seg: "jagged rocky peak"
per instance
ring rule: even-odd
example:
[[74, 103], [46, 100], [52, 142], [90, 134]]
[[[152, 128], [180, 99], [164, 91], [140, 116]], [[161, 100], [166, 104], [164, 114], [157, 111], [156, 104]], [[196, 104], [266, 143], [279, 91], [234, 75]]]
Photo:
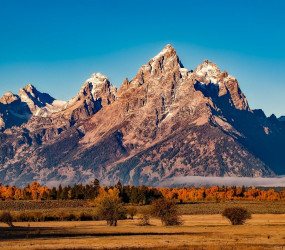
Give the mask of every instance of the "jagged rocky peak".
[[27, 84], [23, 89], [28, 92], [31, 93], [32, 93], [36, 91], [37, 91], [35, 87], [31, 84]]
[[145, 74], [149, 74], [153, 76], [159, 76], [163, 72], [171, 70], [175, 68], [184, 68], [174, 48], [169, 44], [167, 45], [166, 45], [164, 49], [154, 57], [145, 65], [143, 65], [139, 71], [138, 75]]
[[249, 110], [249, 106], [247, 100], [245, 96], [241, 90], [239, 86], [239, 84], [235, 77], [229, 75], [229, 76], [223, 79], [223, 88], [221, 88], [220, 95], [224, 94], [228, 94], [231, 96], [231, 100], [236, 109], [243, 110]]
[[173, 67], [178, 66], [182, 68], [183, 68], [183, 66], [177, 54], [175, 49], [169, 44], [167, 44], [164, 49], [149, 61], [154, 68], [158, 67], [167, 66]]
[[66, 106], [67, 108], [71, 106], [72, 106], [79, 101], [85, 100], [94, 101], [100, 100], [100, 101], [102, 105], [107, 104], [109, 104], [116, 100], [116, 96], [117, 88], [111, 84], [111, 83], [108, 78], [100, 73], [93, 73], [90, 78], [85, 81], [78, 94], [67, 103]]
[[123, 82], [122, 85], [123, 86], [127, 88], [128, 88], [128, 87], [130, 83], [127, 77], [126, 77]]
[[216, 85], [221, 87], [222, 83], [226, 80], [237, 80], [232, 76], [228, 75], [228, 72], [224, 70], [222, 73], [217, 65], [217, 64], [205, 59], [202, 64], [201, 64], [195, 68], [193, 76], [196, 80], [202, 84], [207, 85], [212, 84], [216, 84]]
[[37, 98], [38, 91], [37, 90], [32, 84], [29, 84], [24, 87], [20, 89], [18, 95], [19, 95], [21, 99], [31, 99], [31, 97], [36, 98]]
[[28, 84], [23, 88], [20, 89], [18, 95], [20, 98], [22, 102], [27, 103], [32, 113], [35, 115], [40, 112], [38, 110], [48, 105], [53, 105], [53, 102], [56, 100], [48, 94], [39, 92], [32, 84]]
[[[1, 136], [0, 151], [0, 181], [11, 184], [26, 184], [26, 180], [39, 180], [44, 183], [64, 182], [68, 184], [76, 182], [86, 182], [97, 177], [108, 186], [120, 179], [126, 184], [139, 185], [155, 185], [175, 176], [205, 175], [212, 176], [266, 176], [273, 174], [270, 163], [277, 171], [284, 161], [285, 130], [279, 124], [275, 125], [276, 117], [261, 119], [264, 115], [263, 111], [243, 112], [238, 110], [248, 109], [247, 101], [240, 89], [237, 80], [226, 72], [221, 72], [216, 64], [206, 60], [192, 72], [184, 68], [174, 48], [168, 45], [140, 69], [136, 77], [130, 81], [125, 79], [119, 91], [111, 84], [107, 77], [99, 73], [94, 74], [84, 83], [77, 96], [69, 102], [69, 106], [45, 119], [41, 117], [30, 117], [31, 113], [27, 113], [25, 109], [17, 109], [21, 104], [29, 110], [27, 104], [19, 100], [8, 105], [0, 104], [0, 127], [7, 135]], [[28, 96], [30, 100], [43, 100], [31, 84], [22, 89], [23, 96]], [[27, 122], [29, 120], [27, 125], [17, 129], [13, 128]], [[7, 106], [12, 112], [7, 115]]]
[[12, 91], [9, 91], [7, 92], [1, 97], [0, 102], [3, 104], [9, 104], [17, 100], [19, 100], [19, 97], [11, 92]]
[[108, 78], [100, 73], [95, 73], [91, 75], [91, 77], [85, 83], [87, 88], [90, 88], [92, 96], [93, 96], [94, 100], [98, 99], [99, 98], [103, 95], [107, 95], [106, 96], [110, 102], [114, 101], [117, 90], [117, 88], [111, 84]]
[[32, 84], [29, 84], [19, 90], [18, 95], [16, 95], [11, 92], [10, 91], [4, 94], [0, 101], [2, 107], [0, 107], [0, 130], [4, 130], [11, 127], [16, 126], [20, 126], [24, 123], [28, 122], [32, 116], [39, 116], [44, 117], [48, 116], [53, 113], [61, 111], [66, 102], [62, 101], [56, 100], [48, 94], [39, 92]]
[[200, 82], [204, 84], [208, 84], [212, 83], [217, 84], [219, 81], [220, 75], [221, 73], [217, 65], [208, 60], [204, 60], [203, 63], [198, 66], [194, 71], [194, 75], [196, 79]]
[[[245, 96], [241, 90], [238, 82], [234, 76], [228, 75], [227, 71], [221, 72], [217, 65], [213, 63], [208, 60], [204, 60], [204, 62], [195, 69], [193, 75], [194, 79], [197, 81], [198, 87], [203, 92], [212, 97], [216, 95], [220, 97], [225, 96], [229, 96], [229, 102], [234, 105], [236, 109], [243, 110], [250, 110]], [[216, 88], [217, 92], [213, 91], [213, 84]]]
[[52, 114], [62, 110], [64, 106], [66, 103], [65, 101], [57, 100], [46, 93], [42, 93], [35, 88], [32, 84], [28, 84], [22, 89], [20, 89], [19, 93], [20, 99], [21, 97], [22, 102], [26, 102], [34, 116], [37, 116], [46, 117]]
[[85, 120], [87, 119], [99, 111], [103, 107], [112, 103], [116, 100], [116, 95], [117, 91], [116, 87], [111, 84], [108, 78], [100, 73], [93, 73], [90, 78], [85, 81], [77, 95], [69, 101], [68, 101], [64, 107], [63, 112], [64, 117], [68, 119], [73, 121], [73, 122], [81, 120]]
[[140, 86], [146, 82], [147, 82], [149, 78], [158, 80], [164, 77], [173, 77], [177, 79], [183, 77], [188, 78], [188, 70], [184, 68], [184, 67], [174, 48], [169, 44], [164, 47], [165, 48], [154, 57], [150, 59], [148, 63], [140, 68], [135, 78], [131, 82], [130, 86], [134, 87], [135, 86]]
[[116, 95], [117, 97], [118, 98], [128, 90], [130, 86], [130, 82], [128, 78], [125, 78], [123, 82]]

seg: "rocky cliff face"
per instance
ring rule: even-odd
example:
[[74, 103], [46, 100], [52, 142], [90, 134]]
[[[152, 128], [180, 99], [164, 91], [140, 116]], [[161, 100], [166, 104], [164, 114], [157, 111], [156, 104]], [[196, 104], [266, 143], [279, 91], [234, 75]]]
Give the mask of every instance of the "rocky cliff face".
[[27, 104], [22, 102], [19, 96], [15, 95], [11, 92], [8, 92], [4, 94], [0, 100], [0, 131], [2, 131], [7, 128], [14, 126], [19, 126], [23, 123], [27, 122], [32, 115], [32, 114]]
[[[94, 74], [83, 85], [78, 94], [58, 111], [40, 116], [37, 108], [26, 102], [33, 115], [20, 127], [13, 127], [0, 134], [0, 179], [3, 183], [22, 184], [36, 180], [51, 185], [60, 183], [87, 182], [97, 177], [105, 184], [113, 183], [121, 179], [123, 183], [155, 185], [162, 181], [175, 176], [202, 175], [213, 176], [268, 176], [285, 172], [284, 168], [280, 167], [285, 139], [285, 124], [274, 117], [267, 118], [262, 111], [251, 110], [245, 97], [240, 88], [237, 80], [226, 72], [221, 72], [215, 64], [206, 60], [193, 71], [184, 68], [174, 48], [168, 44], [160, 53], [140, 68], [136, 76], [130, 81], [126, 78], [118, 91], [109, 81], [108, 78], [98, 73]], [[10, 94], [0, 100], [2, 104], [16, 101], [17, 97]]]
[[0, 131], [15, 126], [19, 126], [25, 123], [27, 123], [32, 116], [38, 116], [45, 117], [49, 115], [62, 109], [66, 102], [56, 100], [48, 94], [39, 92], [33, 85], [29, 84], [28, 85], [18, 91], [20, 92], [16, 95], [11, 92], [10, 91], [4, 94], [0, 100]]
[[107, 77], [99, 73], [95, 73], [88, 79], [86, 81], [83, 85], [78, 94], [73, 98], [66, 104], [62, 113], [64, 116], [68, 115], [68, 118], [74, 120], [74, 121], [83, 120], [87, 119], [96, 113], [102, 108], [112, 103], [116, 100], [116, 94], [117, 90], [115, 86], [112, 85]]
[[194, 70], [194, 77], [197, 82], [197, 88], [205, 94], [212, 97], [216, 96], [221, 97], [229, 96], [228, 100], [236, 109], [243, 110], [249, 110], [249, 107], [246, 98], [242, 92], [237, 81], [234, 77], [229, 75], [226, 71], [222, 72], [219, 69], [216, 64], [206, 60]]

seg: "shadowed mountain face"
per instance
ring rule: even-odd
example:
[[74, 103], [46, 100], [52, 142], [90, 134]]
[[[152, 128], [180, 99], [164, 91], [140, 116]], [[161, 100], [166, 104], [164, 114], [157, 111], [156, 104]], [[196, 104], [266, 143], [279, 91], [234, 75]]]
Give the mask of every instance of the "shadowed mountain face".
[[34, 181], [51, 185], [90, 181], [97, 177], [104, 184], [116, 183], [120, 178], [123, 183], [154, 185], [175, 176], [271, 176], [285, 173], [282, 151], [285, 145], [285, 123], [273, 116], [267, 118], [261, 110], [251, 110], [245, 96], [240, 89], [237, 80], [226, 72], [221, 72], [215, 64], [206, 60], [193, 71], [184, 68], [174, 48], [168, 44], [160, 53], [140, 68], [136, 76], [130, 82], [127, 78], [118, 90], [109, 82], [108, 78], [98, 73], [93, 75], [86, 81], [77, 95], [55, 112], [44, 112], [42, 107], [31, 116], [19, 127], [15, 126], [0, 133], [0, 182], [21, 185]]
[[32, 116], [46, 116], [54, 112], [61, 110], [65, 102], [61, 101], [57, 101], [48, 94], [39, 92], [35, 87], [30, 84], [19, 90], [19, 92], [17, 96], [10, 91], [4, 94], [0, 100], [0, 131], [10, 128], [14, 126], [20, 126], [25, 123], [27, 123]]

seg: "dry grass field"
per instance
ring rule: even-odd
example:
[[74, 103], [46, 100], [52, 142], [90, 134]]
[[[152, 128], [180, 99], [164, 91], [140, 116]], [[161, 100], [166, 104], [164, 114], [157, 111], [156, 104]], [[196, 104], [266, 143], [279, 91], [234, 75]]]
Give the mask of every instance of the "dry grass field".
[[242, 201], [230, 201], [217, 203], [213, 202], [199, 202], [187, 204], [182, 204], [178, 205], [180, 213], [185, 215], [196, 214], [221, 214], [225, 208], [230, 207], [236, 206], [245, 208], [253, 214], [285, 214], [285, 201], [246, 201], [240, 200]]
[[180, 226], [165, 227], [161, 225], [160, 221], [155, 219], [151, 219], [151, 226], [138, 226], [138, 219], [120, 221], [117, 227], [106, 226], [105, 221], [90, 221], [82, 222], [78, 221], [64, 222], [20, 222], [14, 224], [18, 227], [11, 229], [2, 224], [0, 230], [0, 249], [98, 249], [102, 248], [109, 249], [162, 249], [166, 248], [175, 249], [281, 249], [285, 248], [285, 214], [254, 214], [251, 220], [247, 221], [246, 225], [238, 226], [231, 226], [228, 220], [224, 219], [221, 215], [216, 214], [214, 215], [182, 215], [184, 225]]
[[[242, 201], [229, 201], [217, 203], [212, 201], [204, 202], [206, 201], [188, 203], [186, 204], [179, 204], [178, 207], [180, 213], [184, 215], [199, 214], [217, 214], [222, 212], [226, 207], [233, 206], [240, 206], [245, 208], [249, 211], [254, 214], [285, 214], [285, 201]], [[65, 211], [73, 211], [77, 212], [86, 211], [91, 211], [94, 209], [90, 206], [90, 202], [86, 200], [50, 200], [46, 201], [0, 201], [0, 210], [17, 211], [40, 211], [44, 212]], [[139, 211], [146, 206], [136, 206]]]
[[[178, 209], [184, 222], [182, 226], [174, 226], [168, 227], [162, 226], [159, 220], [151, 219], [151, 226], [138, 226], [139, 221], [137, 217], [133, 220], [124, 220], [119, 222], [117, 227], [107, 226], [105, 221], [56, 221], [34, 222], [15, 222], [15, 228], [10, 228], [0, 222], [0, 249], [97, 249], [162, 249], [166, 248], [173, 249], [281, 249], [285, 248], [285, 201], [235, 201], [218, 203], [212, 202], [198, 202], [178, 205]], [[13, 201], [0, 203], [0, 210], [9, 210], [15, 215], [21, 211], [55, 213], [62, 211], [70, 211], [76, 213], [85, 212], [94, 210], [87, 201]], [[243, 207], [253, 213], [252, 219], [247, 221], [244, 226], [232, 226], [229, 221], [220, 215], [224, 208], [231, 206]], [[139, 212], [146, 206], [136, 206]]]

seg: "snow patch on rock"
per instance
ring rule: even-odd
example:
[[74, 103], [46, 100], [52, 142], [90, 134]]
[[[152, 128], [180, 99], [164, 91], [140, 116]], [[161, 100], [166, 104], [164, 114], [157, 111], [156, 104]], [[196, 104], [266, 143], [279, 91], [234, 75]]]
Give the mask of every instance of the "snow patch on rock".
[[218, 79], [219, 76], [221, 72], [215, 63], [211, 63], [210, 61], [206, 60], [194, 70], [197, 77], [202, 79], [204, 80], [200, 81], [201, 83], [208, 84], [210, 83], [219, 84]]

